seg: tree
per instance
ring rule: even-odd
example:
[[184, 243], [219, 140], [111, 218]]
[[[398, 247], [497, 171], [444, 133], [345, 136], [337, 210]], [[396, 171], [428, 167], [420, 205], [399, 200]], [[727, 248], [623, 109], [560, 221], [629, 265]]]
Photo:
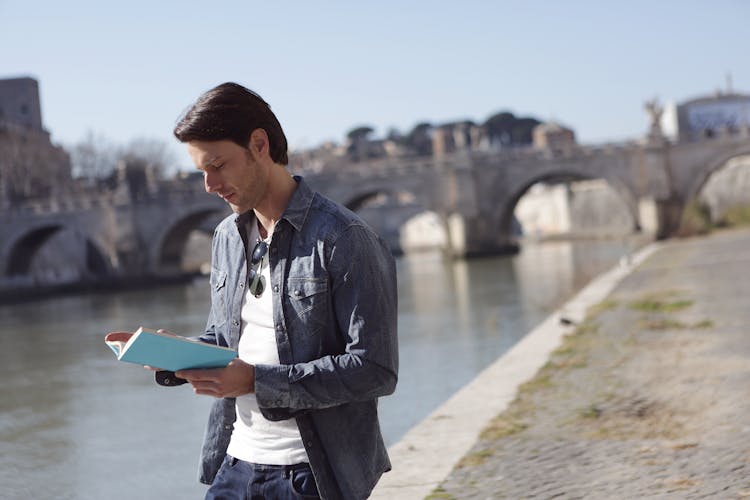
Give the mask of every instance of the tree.
[[128, 143], [119, 153], [119, 159], [127, 162], [132, 161], [144, 163], [150, 169], [157, 178], [163, 178], [166, 174], [172, 170], [175, 163], [175, 158], [174, 153], [167, 143], [161, 140], [146, 138], [136, 138]]
[[484, 125], [488, 136], [492, 144], [498, 144], [502, 147], [531, 144], [532, 140], [532, 132], [533, 128], [542, 122], [531, 117], [517, 117], [512, 113], [507, 111], [503, 111], [494, 114], [487, 119]]
[[83, 140], [70, 148], [71, 161], [73, 170], [73, 176], [86, 179], [93, 183], [106, 178], [112, 174], [116, 168], [118, 159], [118, 154], [117, 147], [109, 141], [106, 137], [89, 130]]
[[516, 118], [512, 113], [505, 111], [494, 114], [488, 118], [484, 125], [491, 144], [498, 144], [502, 146], [506, 146], [511, 144], [511, 138], [512, 128]]
[[386, 139], [395, 143], [399, 144], [403, 144], [405, 137], [396, 127], [390, 127], [386, 135]]
[[427, 122], [420, 122], [407, 135], [405, 139], [406, 144], [416, 155], [432, 155], [432, 138], [431, 134], [433, 129], [433, 125]]
[[533, 129], [541, 123], [540, 121], [533, 118], [526, 117], [517, 119], [512, 129], [511, 134], [512, 143], [519, 145], [527, 145], [533, 143]]
[[49, 199], [66, 192], [71, 188], [72, 182], [69, 157], [63, 149], [50, 143], [48, 134], [33, 131], [10, 128], [0, 128], [0, 201], [6, 201], [13, 205], [28, 199]]
[[347, 133], [347, 137], [350, 142], [353, 143], [359, 142], [364, 140], [368, 140], [370, 135], [375, 131], [371, 126], [363, 125], [364, 126], [359, 126], [352, 129]]
[[141, 165], [150, 170], [156, 178], [162, 177], [171, 170], [175, 162], [174, 153], [164, 141], [148, 138], [138, 138], [131, 140], [126, 146], [118, 146], [102, 135], [89, 131], [83, 141], [76, 144], [71, 148], [71, 153], [74, 176], [89, 180], [93, 184], [111, 177], [121, 162]]

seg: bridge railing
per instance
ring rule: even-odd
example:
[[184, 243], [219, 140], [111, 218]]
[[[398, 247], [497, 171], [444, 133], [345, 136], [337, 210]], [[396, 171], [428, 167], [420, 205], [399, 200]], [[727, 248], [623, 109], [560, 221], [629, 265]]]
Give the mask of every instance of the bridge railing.
[[164, 181], [158, 183], [152, 191], [147, 190], [137, 193], [131, 193], [122, 188], [97, 190], [91, 188], [61, 194], [47, 198], [35, 198], [14, 202], [4, 199], [0, 199], [0, 214], [5, 215], [22, 214], [45, 215], [60, 213], [69, 213], [90, 210], [108, 206], [127, 206], [152, 201], [172, 201], [176, 202], [210, 196], [205, 192], [202, 181], [177, 179]]
[[429, 156], [412, 157], [398, 156], [377, 158], [364, 161], [348, 161], [342, 157], [338, 157], [323, 165], [316, 163], [313, 168], [305, 168], [304, 163], [299, 162], [294, 166], [297, 173], [318, 178], [349, 176], [356, 176], [360, 178], [370, 178], [389, 175], [403, 175], [439, 172], [446, 169], [469, 168], [476, 164], [494, 164], [498, 166], [515, 161], [545, 161], [558, 158], [574, 158], [587, 157], [605, 154], [618, 154], [641, 146], [635, 141], [589, 145], [573, 144], [552, 148], [536, 148], [531, 146], [515, 147], [493, 150], [461, 150]]
[[89, 210], [112, 205], [114, 201], [113, 193], [105, 192], [104, 193], [90, 194], [57, 196], [46, 199], [30, 199], [15, 203], [4, 201], [0, 206], [2, 213], [6, 215], [17, 214], [23, 214], [44, 215], [56, 213], [65, 213]]

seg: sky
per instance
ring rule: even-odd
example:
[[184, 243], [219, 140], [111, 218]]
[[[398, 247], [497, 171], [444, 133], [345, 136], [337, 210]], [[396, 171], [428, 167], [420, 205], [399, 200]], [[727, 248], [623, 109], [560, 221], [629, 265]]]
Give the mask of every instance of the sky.
[[163, 140], [173, 147], [178, 165], [190, 168], [188, 156], [170, 134], [178, 118], [201, 93], [224, 81], [236, 81], [258, 92], [272, 107], [284, 127], [292, 149], [310, 148], [328, 140], [342, 142], [350, 129], [362, 125], [372, 126], [378, 138], [394, 128], [406, 133], [420, 122], [440, 123], [468, 119], [481, 123], [499, 110], [561, 123], [575, 130], [579, 142], [591, 144], [634, 139], [646, 133], [649, 122], [642, 103], [656, 96], [662, 103], [682, 101], [729, 88], [750, 94], [750, 45], [747, 34], [750, 2], [739, 0], [659, 0], [391, 1], [217, 1], [131, 0], [127, 2], [0, 0], [0, 78], [30, 76], [39, 80], [44, 124], [54, 142], [69, 147], [85, 139], [89, 132], [119, 145], [140, 138]]

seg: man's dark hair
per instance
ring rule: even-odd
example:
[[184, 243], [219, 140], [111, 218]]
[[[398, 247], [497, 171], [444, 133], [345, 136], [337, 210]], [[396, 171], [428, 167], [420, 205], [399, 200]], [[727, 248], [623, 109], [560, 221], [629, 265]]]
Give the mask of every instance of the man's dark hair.
[[270, 156], [274, 162], [284, 165], [288, 165], [287, 141], [281, 126], [268, 104], [256, 93], [236, 83], [228, 82], [219, 85], [203, 94], [187, 111], [178, 122], [173, 133], [180, 142], [229, 140], [246, 148], [252, 131], [259, 128], [265, 130], [269, 139]]

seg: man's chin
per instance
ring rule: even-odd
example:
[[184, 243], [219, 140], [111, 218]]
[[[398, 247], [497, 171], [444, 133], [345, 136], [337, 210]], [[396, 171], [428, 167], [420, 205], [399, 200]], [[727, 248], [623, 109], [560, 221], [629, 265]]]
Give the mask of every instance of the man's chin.
[[231, 203], [228, 203], [228, 204], [233, 212], [237, 214], [242, 214], [252, 209], [248, 208]]

